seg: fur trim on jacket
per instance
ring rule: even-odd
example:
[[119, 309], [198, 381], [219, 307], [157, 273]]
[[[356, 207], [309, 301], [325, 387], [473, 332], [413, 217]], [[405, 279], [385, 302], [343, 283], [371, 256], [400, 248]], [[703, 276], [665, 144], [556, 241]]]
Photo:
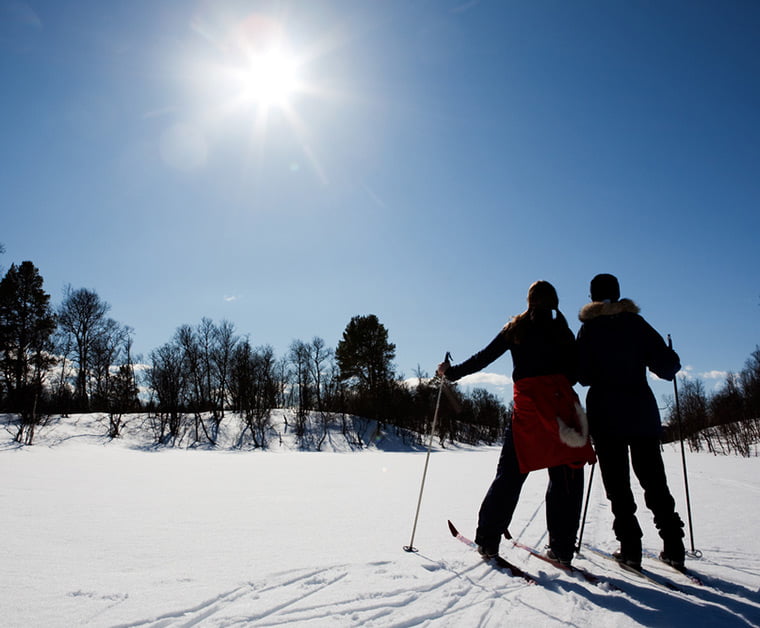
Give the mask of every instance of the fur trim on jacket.
[[640, 308], [630, 299], [624, 298], [615, 302], [591, 302], [582, 307], [579, 313], [579, 318], [581, 322], [586, 322], [598, 317], [615, 315], [626, 312], [628, 313], [639, 314]]
[[564, 421], [560, 416], [555, 417], [559, 428], [559, 437], [562, 442], [570, 447], [577, 448], [585, 446], [588, 440], [589, 432], [589, 428], [587, 416], [579, 402], [574, 403], [576, 413], [577, 425], [570, 425]]
[[522, 378], [514, 382], [514, 409], [511, 426], [520, 473], [567, 464], [576, 469], [596, 461], [594, 451], [588, 438], [589, 432], [588, 420], [582, 409], [577, 395], [564, 375], [555, 374]]

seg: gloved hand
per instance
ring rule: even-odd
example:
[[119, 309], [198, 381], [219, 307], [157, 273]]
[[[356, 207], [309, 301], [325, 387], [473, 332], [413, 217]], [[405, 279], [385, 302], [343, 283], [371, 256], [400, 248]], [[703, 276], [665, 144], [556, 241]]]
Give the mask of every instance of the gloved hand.
[[451, 365], [447, 357], [445, 361], [439, 364], [436, 370], [436, 375], [439, 377], [444, 377], [446, 372]]

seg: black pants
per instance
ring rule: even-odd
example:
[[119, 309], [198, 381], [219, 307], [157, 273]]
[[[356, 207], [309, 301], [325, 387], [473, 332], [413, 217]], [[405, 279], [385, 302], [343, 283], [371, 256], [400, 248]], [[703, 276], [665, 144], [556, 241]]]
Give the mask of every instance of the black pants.
[[[508, 427], [505, 437], [495, 477], [481, 505], [475, 542], [488, 548], [497, 548], [502, 534], [508, 529], [524, 482], [528, 475], [520, 472], [513, 441], [512, 432]], [[571, 558], [574, 552], [581, 510], [584, 478], [584, 468], [576, 469], [563, 465], [548, 469], [549, 479], [546, 495], [546, 518], [549, 535], [549, 545], [558, 556]]]
[[594, 443], [604, 486], [614, 516], [613, 529], [622, 546], [640, 550], [642, 532], [635, 514], [637, 508], [631, 488], [630, 479], [629, 460], [644, 492], [645, 503], [654, 515], [654, 521], [662, 539], [683, 538], [683, 524], [675, 509], [675, 503], [668, 487], [658, 438], [594, 437]]

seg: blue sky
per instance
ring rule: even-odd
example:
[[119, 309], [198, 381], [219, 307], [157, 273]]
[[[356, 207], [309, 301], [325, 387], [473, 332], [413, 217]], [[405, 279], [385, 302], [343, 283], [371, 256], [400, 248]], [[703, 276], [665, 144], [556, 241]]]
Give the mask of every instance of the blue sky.
[[[170, 339], [180, 324], [227, 319], [255, 345], [270, 344], [283, 356], [292, 340], [320, 337], [334, 347], [352, 315], [374, 313], [389, 330], [399, 372], [411, 377], [418, 365], [430, 373], [448, 349], [458, 362], [484, 346], [510, 317], [524, 310], [527, 287], [538, 278], [553, 282], [573, 331], [593, 274], [611, 271], [656, 329], [672, 335], [684, 365], [710, 389], [724, 380], [704, 374], [738, 371], [760, 341], [760, 255], [760, 3], [747, 1], [598, 1], [336, 0], [288, 2], [162, 0], [58, 1], [0, 0], [0, 163], [2, 268], [29, 259], [37, 265], [56, 305], [66, 285], [92, 289], [112, 305], [111, 316], [135, 329], [135, 350], [146, 354]], [[249, 60], [275, 41], [284, 45], [297, 70], [292, 89], [280, 102], [268, 102], [251, 95]], [[508, 355], [486, 369], [496, 383], [512, 372]]]

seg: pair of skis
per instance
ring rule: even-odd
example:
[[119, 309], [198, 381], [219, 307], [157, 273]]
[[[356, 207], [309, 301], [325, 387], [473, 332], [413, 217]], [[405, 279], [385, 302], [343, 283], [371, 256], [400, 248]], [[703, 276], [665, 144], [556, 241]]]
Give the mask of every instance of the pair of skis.
[[[587, 581], [595, 585], [604, 584], [610, 588], [620, 590], [616, 586], [605, 581], [601, 578], [584, 569], [569, 565], [564, 564], [551, 558], [528, 546], [522, 544], [510, 538], [514, 546], [526, 550], [532, 555], [551, 564], [564, 571], [578, 575]], [[537, 580], [532, 576], [519, 567], [500, 556], [496, 555], [491, 557], [484, 557], [484, 559], [499, 568], [509, 570], [513, 576], [522, 578], [527, 582], [531, 584], [536, 584]], [[477, 550], [478, 546], [475, 542], [463, 536], [457, 529], [451, 521], [448, 521], [448, 526], [451, 533], [456, 539], [473, 549]]]
[[658, 576], [653, 573], [642, 568], [637, 568], [617, 559], [610, 553], [584, 543], [583, 548], [597, 555], [613, 562], [626, 572], [633, 574], [655, 585], [667, 588], [672, 591], [680, 592], [684, 592], [680, 587], [670, 580], [666, 578]]
[[661, 562], [684, 576], [697, 586], [705, 586], [705, 582], [696, 574], [684, 566], [680, 567], [667, 562], [663, 560], [653, 552], [645, 551], [645, 555], [654, 560]]
[[[584, 543], [583, 547], [595, 554], [618, 564], [626, 571], [636, 574], [653, 583], [658, 584], [674, 591], [687, 592], [669, 579], [644, 569], [638, 569], [619, 561], [610, 553]], [[705, 586], [704, 581], [696, 574], [687, 568], [674, 565], [663, 560], [658, 556], [651, 552], [644, 552], [647, 557], [679, 573], [684, 576], [693, 584], [699, 586]]]
[[583, 568], [573, 565], [566, 564], [551, 558], [546, 554], [530, 546], [524, 544], [505, 534], [505, 537], [511, 542], [514, 547], [522, 549], [526, 551], [532, 556], [544, 561], [562, 570], [579, 576], [588, 582], [595, 585], [603, 585], [609, 589], [620, 590], [617, 586], [601, 577], [594, 574]]
[[[513, 546], [524, 550], [533, 556], [550, 564], [563, 571], [577, 575], [591, 584], [600, 585], [613, 590], [621, 590], [618, 586], [606, 579], [580, 567], [565, 564], [551, 558], [545, 554], [508, 536]], [[635, 568], [619, 561], [612, 554], [584, 543], [584, 548], [620, 566], [623, 570], [636, 575], [651, 583], [677, 592], [688, 593], [669, 579], [658, 575], [646, 570]], [[518, 566], [497, 555], [497, 556], [483, 558], [496, 567], [503, 570], [508, 570], [513, 576], [521, 578], [531, 584], [536, 584], [537, 580]], [[452, 522], [448, 521], [449, 530], [456, 539], [477, 551], [478, 547], [475, 542], [463, 536], [457, 529]], [[700, 578], [685, 568], [681, 569], [663, 561], [664, 564], [685, 576], [693, 583], [700, 586], [704, 584]]]
[[[521, 578], [530, 584], [538, 584], [535, 578], [517, 566], [498, 555], [488, 557], [483, 556], [483, 559], [500, 569], [509, 571], [512, 576]], [[463, 536], [457, 529], [449, 519], [448, 524], [452, 536], [472, 549], [478, 550], [478, 545], [473, 541]]]

